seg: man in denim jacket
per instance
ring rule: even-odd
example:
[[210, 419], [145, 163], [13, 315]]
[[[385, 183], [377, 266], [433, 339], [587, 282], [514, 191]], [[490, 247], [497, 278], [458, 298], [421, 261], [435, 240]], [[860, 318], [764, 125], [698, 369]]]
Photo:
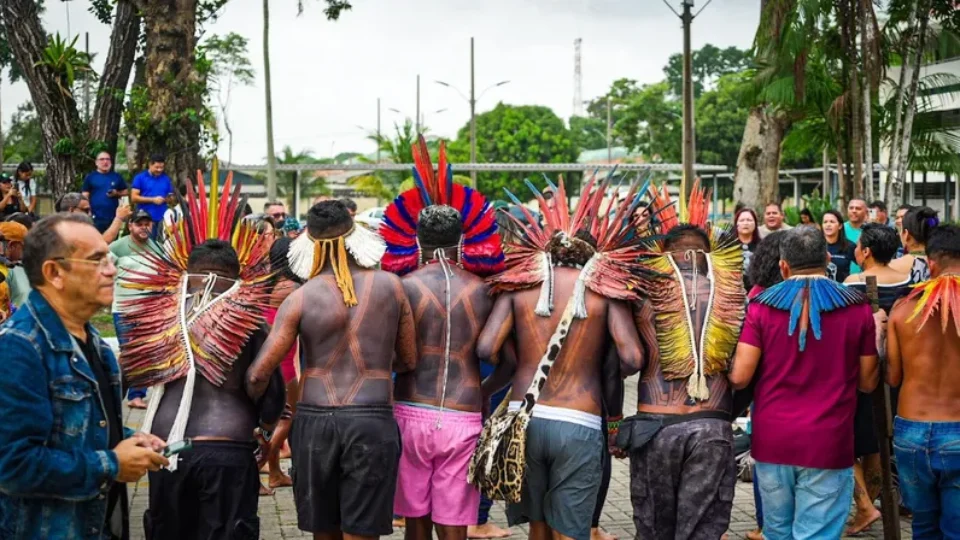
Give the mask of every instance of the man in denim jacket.
[[157, 451], [165, 445], [159, 438], [143, 434], [134, 435], [122, 427], [119, 367], [113, 353], [88, 322], [96, 312], [111, 304], [116, 270], [107, 245], [87, 217], [74, 214], [58, 214], [39, 221], [25, 240], [23, 265], [33, 289], [27, 301], [0, 329], [0, 349], [5, 373], [0, 378], [0, 498], [0, 539], [124, 539], [128, 536], [125, 482], [132, 482], [168, 463]]

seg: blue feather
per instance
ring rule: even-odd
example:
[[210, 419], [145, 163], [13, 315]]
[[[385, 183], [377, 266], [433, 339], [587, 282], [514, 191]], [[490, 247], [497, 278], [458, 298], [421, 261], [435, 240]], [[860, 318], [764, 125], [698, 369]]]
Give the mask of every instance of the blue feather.
[[[808, 302], [809, 319], [808, 330], [812, 330], [814, 337], [818, 340], [822, 338], [822, 314], [853, 305], [865, 302], [865, 297], [860, 293], [834, 281], [822, 278], [796, 278], [787, 280], [766, 290], [756, 298], [757, 302], [782, 311], [788, 311], [790, 315], [788, 335], [793, 336], [800, 322], [805, 298]], [[798, 337], [800, 350], [804, 351], [806, 346], [807, 332], [801, 332]]]
[[541, 192], [537, 189], [535, 185], [528, 179], [524, 179], [524, 182], [533, 193], [536, 196], [534, 197], [538, 197], [542, 196]]
[[552, 182], [550, 178], [545, 174], [543, 174], [544, 178], [546, 181], [549, 187], [554, 191], [558, 191], [558, 186]]
[[447, 196], [452, 198], [453, 190], [453, 176], [452, 165], [448, 163], [446, 173], [446, 193], [449, 195]]
[[503, 188], [506, 194], [511, 200], [515, 205], [522, 205], [523, 203], [513, 194], [506, 188]]
[[434, 205], [424, 185], [421, 177], [415, 167], [413, 171], [413, 176], [415, 184], [420, 194], [425, 206], [429, 206]]

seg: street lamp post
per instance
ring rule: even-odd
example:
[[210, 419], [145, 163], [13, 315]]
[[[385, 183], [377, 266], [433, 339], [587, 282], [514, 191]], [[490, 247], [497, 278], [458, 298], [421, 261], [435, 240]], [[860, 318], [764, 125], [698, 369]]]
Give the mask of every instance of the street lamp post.
[[[437, 80], [436, 83], [454, 90], [462, 98], [467, 101], [470, 107], [470, 140], [471, 163], [477, 163], [476, 109], [476, 104], [483, 96], [486, 92], [493, 88], [502, 86], [509, 83], [509, 80], [501, 81], [486, 88], [477, 96], [475, 92], [475, 72], [474, 49], [474, 38], [471, 36], [470, 45], [470, 97], [468, 98], [457, 88], [449, 83]], [[476, 171], [471, 171], [471, 185], [475, 190], [477, 187], [477, 182]]]

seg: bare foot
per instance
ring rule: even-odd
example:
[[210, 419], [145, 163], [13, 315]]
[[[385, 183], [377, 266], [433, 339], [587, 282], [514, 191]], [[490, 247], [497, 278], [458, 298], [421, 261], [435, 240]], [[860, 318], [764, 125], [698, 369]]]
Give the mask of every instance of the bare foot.
[[293, 485], [293, 482], [290, 476], [281, 471], [276, 474], [271, 474], [268, 483], [269, 487], [273, 489], [283, 487], [288, 487]]
[[747, 540], [763, 540], [762, 529], [757, 529], [749, 532], [745, 535]]
[[284, 441], [284, 444], [280, 451], [279, 456], [280, 459], [291, 459], [291, 450], [287, 441]]
[[266, 486], [264, 486], [261, 482], [259, 489], [259, 495], [262, 496], [270, 496], [274, 495], [274, 490], [270, 489]]
[[142, 398], [136, 398], [129, 401], [128, 406], [135, 409], [146, 409], [147, 405]]
[[405, 518], [403, 517], [395, 517], [392, 522], [392, 524], [393, 528], [405, 528]]
[[598, 526], [597, 528], [591, 528], [591, 540], [618, 540], [617, 537], [607, 532]]
[[859, 534], [867, 530], [872, 524], [881, 519], [881, 515], [880, 511], [873, 507], [871, 512], [864, 515], [858, 513], [855, 517], [854, 523], [845, 531], [845, 535], [854, 535]]
[[469, 526], [467, 530], [467, 538], [472, 539], [492, 539], [507, 538], [513, 534], [511, 530], [507, 529], [503, 529], [490, 522], [481, 525]]

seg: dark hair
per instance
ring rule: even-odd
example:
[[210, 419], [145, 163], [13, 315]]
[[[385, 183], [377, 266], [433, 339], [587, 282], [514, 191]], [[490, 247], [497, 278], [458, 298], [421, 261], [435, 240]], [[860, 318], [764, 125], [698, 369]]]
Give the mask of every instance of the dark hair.
[[250, 215], [254, 213], [253, 212], [252, 208], [249, 203], [245, 203], [244, 208], [242, 213], [242, 217], [245, 217]]
[[664, 240], [664, 247], [666, 251], [670, 251], [675, 244], [685, 238], [694, 238], [701, 244], [704, 251], [709, 251], [710, 247], [710, 240], [708, 234], [703, 230], [695, 225], [687, 224], [682, 224], [675, 227], [668, 232]]
[[814, 227], [798, 227], [787, 232], [780, 245], [780, 259], [785, 261], [792, 271], [799, 271], [815, 269], [825, 269], [827, 262], [827, 243], [824, 235]]
[[24, 243], [22, 264], [31, 287], [36, 288], [44, 285], [44, 279], [42, 271], [44, 262], [59, 257], [68, 257], [72, 252], [74, 248], [66, 242], [57, 228], [64, 223], [70, 223], [93, 226], [92, 220], [87, 216], [80, 214], [59, 213], [51, 215], [40, 220], [33, 226], [25, 238]]
[[777, 202], [769, 202], [764, 205], [764, 210], [770, 206], [776, 206], [780, 213], [783, 214], [783, 209], [781, 203]]
[[24, 226], [29, 230], [34, 226], [35, 220], [30, 214], [21, 212], [17, 212], [8, 216], [4, 221], [18, 223]]
[[275, 221], [268, 214], [264, 214], [259, 216], [254, 223], [254, 228], [258, 234], [264, 234], [266, 231], [264, 225], [269, 224], [275, 233], [277, 228]]
[[596, 241], [587, 230], [581, 229], [571, 238], [559, 231], [555, 232], [548, 242], [546, 247], [550, 254], [554, 264], [577, 265], [581, 266], [586, 264], [596, 252]]
[[884, 212], [887, 212], [887, 207], [885, 203], [884, 202], [879, 200], [875, 200], [869, 204], [868, 208], [880, 210]]
[[913, 208], [913, 206], [908, 204], [902, 204], [897, 208], [897, 212], [899, 212], [901, 210], [909, 210]]
[[160, 163], [165, 163], [165, 155], [164, 155], [160, 153], [156, 153], [149, 156], [149, 164]]
[[461, 215], [455, 208], [445, 205], [434, 205], [427, 207], [420, 211], [418, 219], [417, 236], [423, 250], [452, 247], [458, 245], [461, 239], [462, 229]]
[[734, 234], [737, 233], [736, 229], [739, 219], [742, 214], [747, 213], [751, 215], [754, 221], [755, 226], [750, 243], [752, 244], [760, 242], [759, 230], [760, 222], [756, 213], [752, 208], [743, 206], [735, 212], [733, 224], [734, 226]]
[[263, 209], [265, 213], [267, 209], [272, 206], [278, 205], [285, 206], [283, 202], [281, 201], [275, 200], [271, 200], [264, 203]]
[[294, 239], [285, 236], [281, 236], [272, 245], [269, 253], [270, 267], [272, 272], [274, 272], [275, 282], [281, 279], [302, 283], [299, 277], [294, 274], [289, 266], [288, 254], [290, 245]]
[[780, 257], [780, 245], [787, 231], [774, 231], [766, 236], [760, 243], [752, 255], [747, 273], [747, 281], [753, 286], [759, 286], [763, 288], [768, 288], [779, 283], [783, 280], [779, 265]]
[[861, 235], [859, 241], [861, 249], [870, 249], [874, 259], [881, 264], [888, 264], [894, 257], [897, 251], [900, 247], [900, 240], [895, 230], [882, 224], [876, 223], [867, 223], [861, 229]]
[[839, 224], [839, 228], [837, 244], [839, 249], [842, 251], [848, 250], [850, 243], [845, 234], [844, 225], [845, 221], [841, 212], [834, 209], [829, 209], [824, 212], [821, 218], [821, 226], [823, 217], [829, 215], [835, 217]]
[[313, 239], [328, 238], [336, 235], [332, 233], [344, 234], [354, 222], [343, 203], [338, 200], [328, 200], [317, 203], [307, 212], [307, 231]]
[[799, 214], [802, 216], [807, 216], [810, 220], [811, 222], [815, 222], [814, 217], [811, 211], [808, 208], [804, 208], [800, 210]]
[[909, 233], [918, 244], [925, 245], [929, 238], [932, 231], [939, 225], [938, 212], [928, 207], [923, 206], [921, 207], [912, 207], [903, 217], [902, 222], [903, 230]]
[[18, 180], [20, 173], [32, 172], [34, 169], [31, 163], [26, 161], [22, 161], [24, 162], [19, 163], [16, 170], [16, 176]]
[[496, 210], [494, 215], [498, 230], [503, 244], [505, 245], [511, 242], [516, 234], [516, 225], [510, 217], [508, 208], [501, 208]]
[[943, 260], [960, 261], [960, 227], [953, 225], [944, 225], [938, 227], [931, 232], [926, 245], [926, 253], [929, 258], [938, 262]]
[[228, 242], [217, 239], [209, 239], [192, 249], [187, 262], [188, 271], [193, 268], [199, 265], [203, 265], [209, 268], [215, 268], [228, 271], [231, 275], [236, 276], [240, 274], [240, 264], [238, 256], [235, 250]]
[[344, 198], [340, 200], [348, 210], [352, 212], [357, 212], [357, 205], [355, 201], [349, 198]]

